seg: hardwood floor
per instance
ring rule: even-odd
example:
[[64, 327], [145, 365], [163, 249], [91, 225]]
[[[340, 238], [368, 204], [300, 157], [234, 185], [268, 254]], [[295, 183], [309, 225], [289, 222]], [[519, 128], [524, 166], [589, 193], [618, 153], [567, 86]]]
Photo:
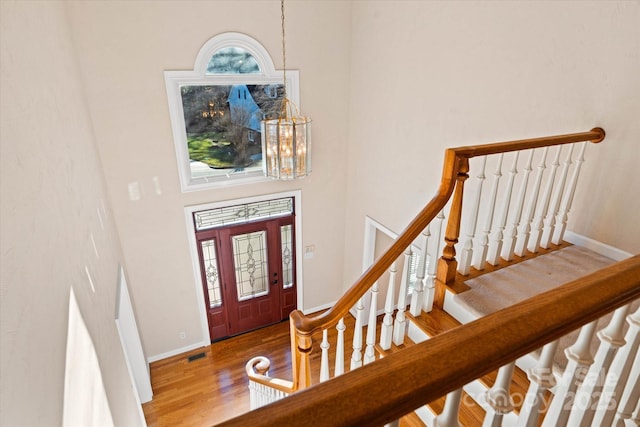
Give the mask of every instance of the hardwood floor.
[[[215, 343], [209, 346], [159, 361], [151, 363], [151, 377], [154, 396], [152, 401], [142, 405], [148, 427], [173, 426], [211, 426], [243, 413], [249, 410], [249, 400], [248, 381], [244, 368], [247, 361], [256, 356], [265, 356], [272, 361], [270, 376], [291, 379], [289, 324], [287, 321]], [[205, 357], [190, 361], [189, 357], [203, 352]]]
[[[142, 406], [148, 426], [153, 427], [178, 426], [191, 427], [211, 426], [249, 411], [249, 398], [248, 381], [245, 371], [245, 364], [254, 356], [266, 356], [271, 362], [270, 377], [292, 380], [291, 369], [289, 321], [284, 322], [214, 343], [209, 346], [152, 363], [150, 368], [154, 399]], [[319, 380], [321, 332], [313, 335], [314, 346], [311, 355], [311, 374], [313, 384]], [[354, 319], [348, 315], [344, 322], [347, 326], [344, 338], [346, 343], [351, 343], [353, 335]], [[332, 329], [329, 334], [330, 341], [335, 342], [336, 330]], [[190, 362], [189, 357], [205, 352], [204, 356]], [[335, 357], [332, 353], [330, 357], [331, 372], [333, 370]], [[349, 371], [348, 356], [345, 362], [345, 371]]]
[[[245, 371], [245, 363], [255, 356], [266, 356], [271, 362], [269, 376], [291, 380], [291, 368], [289, 321], [257, 330], [151, 364], [151, 375], [154, 399], [142, 406], [148, 426], [153, 427], [178, 426], [189, 427], [211, 426], [249, 411], [249, 398], [248, 381]], [[441, 310], [435, 308], [430, 314], [424, 314], [414, 320], [430, 335], [435, 335], [460, 325], [457, 321]], [[459, 415], [462, 425], [469, 426], [481, 425], [484, 411], [470, 399], [465, 399], [470, 404], [461, 408]], [[314, 347], [311, 356], [311, 370], [312, 382], [317, 382], [319, 377], [321, 332], [313, 336]], [[347, 315], [345, 336], [346, 350], [345, 372], [349, 370], [350, 345], [353, 335], [354, 319]], [[524, 373], [517, 369], [515, 384], [518, 392], [525, 393], [528, 382]], [[417, 427], [423, 425], [415, 415], [408, 415], [401, 420], [400, 427]], [[444, 398], [430, 403], [437, 414], [443, 410]], [[490, 386], [495, 380], [495, 373], [481, 379]], [[333, 327], [329, 332], [329, 342], [334, 346], [336, 331]], [[334, 352], [330, 351], [331, 372], [334, 365]], [[202, 354], [205, 355], [190, 362], [188, 358]]]

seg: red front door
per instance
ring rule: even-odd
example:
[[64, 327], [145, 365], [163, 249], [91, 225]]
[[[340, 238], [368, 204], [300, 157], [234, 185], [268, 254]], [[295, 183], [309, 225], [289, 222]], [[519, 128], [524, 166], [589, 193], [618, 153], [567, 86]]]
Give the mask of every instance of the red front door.
[[293, 219], [292, 215], [286, 217], [203, 231], [197, 233], [198, 246], [210, 333], [212, 341], [276, 323], [287, 318], [290, 312], [296, 308]]

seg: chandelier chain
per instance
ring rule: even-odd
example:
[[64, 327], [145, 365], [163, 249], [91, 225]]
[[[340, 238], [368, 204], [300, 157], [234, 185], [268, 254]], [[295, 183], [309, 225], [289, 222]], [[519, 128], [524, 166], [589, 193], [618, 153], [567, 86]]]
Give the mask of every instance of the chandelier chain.
[[287, 83], [286, 72], [286, 59], [285, 24], [285, 11], [284, 0], [281, 0], [281, 22], [282, 44], [282, 53], [283, 69], [284, 91], [284, 98], [287, 99], [287, 88], [286, 81]]

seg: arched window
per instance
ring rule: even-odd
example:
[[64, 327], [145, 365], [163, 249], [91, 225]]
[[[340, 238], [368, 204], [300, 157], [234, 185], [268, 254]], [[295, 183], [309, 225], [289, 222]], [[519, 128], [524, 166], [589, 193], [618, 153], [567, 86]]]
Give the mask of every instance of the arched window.
[[242, 48], [238, 47], [226, 47], [219, 50], [210, 57], [206, 72], [208, 74], [260, 74], [261, 71], [257, 62], [253, 56], [249, 52]]
[[[249, 36], [238, 33], [223, 33], [214, 37], [204, 44], [197, 55], [193, 70], [183, 71], [165, 71], [165, 79], [182, 191], [190, 191], [234, 184], [245, 184], [267, 180], [263, 170], [260, 120], [277, 116], [284, 93], [282, 70], [276, 70], [269, 54], [259, 42]], [[287, 70], [287, 97], [299, 106], [298, 71]]]

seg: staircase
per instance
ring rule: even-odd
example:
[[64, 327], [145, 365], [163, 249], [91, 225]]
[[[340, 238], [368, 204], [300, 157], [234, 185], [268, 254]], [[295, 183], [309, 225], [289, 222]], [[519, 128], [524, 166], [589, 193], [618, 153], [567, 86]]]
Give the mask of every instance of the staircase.
[[[247, 363], [253, 409], [278, 401], [222, 425], [293, 425], [411, 425], [446, 426], [472, 425], [554, 426], [559, 425], [637, 425], [640, 388], [638, 353], [640, 321], [640, 255], [623, 262], [590, 258], [564, 241], [567, 220], [587, 145], [584, 141], [601, 142], [605, 132], [598, 128], [588, 132], [446, 150], [440, 190], [418, 215], [329, 311], [309, 318], [298, 311], [291, 314], [292, 358], [292, 381], [268, 377], [269, 361], [258, 357]], [[548, 261], [577, 250], [577, 258], [555, 270], [563, 275], [542, 273]], [[320, 378], [311, 378], [312, 353], [320, 354]], [[561, 345], [568, 360], [563, 368], [554, 367], [554, 357]], [[496, 289], [488, 288], [504, 275], [507, 292], [498, 299]], [[559, 338], [580, 327], [579, 333], [566, 344]], [[514, 294], [513, 277], [517, 283], [532, 282]], [[595, 322], [609, 312], [614, 312], [607, 324]], [[493, 177], [485, 186], [486, 170], [494, 170]], [[504, 163], [508, 165], [506, 180], [502, 180]], [[461, 243], [458, 262], [455, 249], [460, 238]], [[596, 331], [600, 342], [592, 351]], [[465, 185], [472, 170], [476, 179]], [[534, 271], [531, 280], [523, 272]]]

